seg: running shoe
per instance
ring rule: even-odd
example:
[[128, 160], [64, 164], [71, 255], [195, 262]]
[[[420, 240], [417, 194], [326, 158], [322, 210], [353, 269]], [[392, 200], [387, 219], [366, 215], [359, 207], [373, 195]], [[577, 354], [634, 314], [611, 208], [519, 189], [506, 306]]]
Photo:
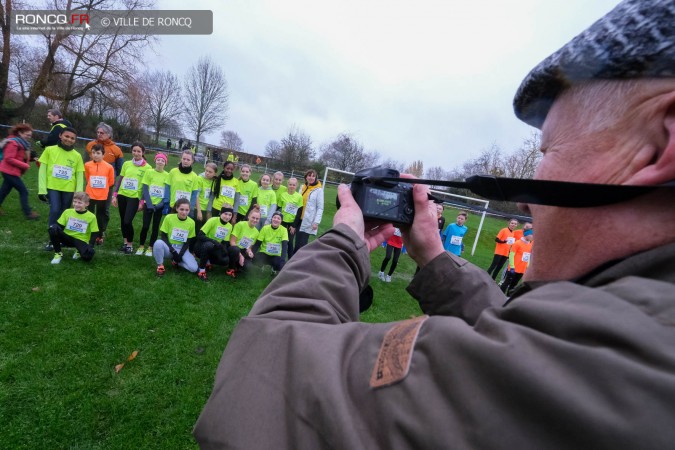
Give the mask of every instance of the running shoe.
[[76, 252], [74, 253], [72, 258], [73, 260], [77, 260], [81, 258], [81, 256], [79, 252], [78, 251], [74, 251]]
[[139, 246], [136, 251], [135, 254], [135, 255], [139, 256], [143, 255], [145, 250], [144, 246]]
[[59, 253], [55, 253], [53, 259], [51, 260], [51, 264], [59, 264], [61, 261], [63, 257], [63, 253], [61, 252], [57, 252]]
[[158, 277], [162, 277], [165, 273], [165, 268], [163, 264], [162, 264], [157, 267], [156, 273]]
[[148, 247], [145, 252], [145, 256], [151, 257], [153, 256], [153, 252], [152, 247]]
[[198, 272], [198, 278], [203, 281], [206, 282], [208, 281], [206, 272], [205, 270], [203, 271]]

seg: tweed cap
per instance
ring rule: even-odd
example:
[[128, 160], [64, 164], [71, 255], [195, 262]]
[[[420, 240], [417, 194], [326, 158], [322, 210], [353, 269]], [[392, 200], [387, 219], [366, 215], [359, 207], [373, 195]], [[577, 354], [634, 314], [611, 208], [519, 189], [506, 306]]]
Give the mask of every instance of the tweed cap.
[[537, 128], [541, 127], [555, 99], [566, 89], [579, 82], [596, 79], [675, 78], [675, 0], [625, 0], [606, 15], [539, 64], [529, 73], [521, 84], [514, 99], [514, 108], [516, 116], [523, 121]]

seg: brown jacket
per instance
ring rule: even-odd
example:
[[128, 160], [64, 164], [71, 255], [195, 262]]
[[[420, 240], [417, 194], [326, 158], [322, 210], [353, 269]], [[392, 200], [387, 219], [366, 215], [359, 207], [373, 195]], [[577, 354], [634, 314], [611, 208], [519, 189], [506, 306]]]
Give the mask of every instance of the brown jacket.
[[578, 282], [541, 283], [502, 306], [505, 297], [484, 271], [453, 255], [443, 253], [420, 271], [408, 288], [427, 316], [396, 323], [358, 323], [358, 293], [370, 276], [369, 254], [349, 228], [339, 225], [295, 255], [257, 301], [248, 317], [241, 320], [228, 344], [217, 372], [214, 390], [195, 427], [194, 434], [202, 448], [279, 449], [374, 449], [442, 449], [670, 448], [675, 438], [675, 243], [630, 257]]

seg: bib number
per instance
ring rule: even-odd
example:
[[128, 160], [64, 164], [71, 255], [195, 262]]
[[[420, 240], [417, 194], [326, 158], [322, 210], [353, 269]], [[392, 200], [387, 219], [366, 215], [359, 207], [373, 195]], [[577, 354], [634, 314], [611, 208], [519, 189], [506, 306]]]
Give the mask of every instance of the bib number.
[[177, 190], [175, 196], [175, 201], [184, 198], [189, 200], [190, 198], [190, 192]]
[[249, 199], [248, 196], [240, 195], [239, 200], [239, 205], [242, 206], [248, 206]]
[[261, 213], [261, 217], [267, 217], [268, 213], [268, 206], [266, 205], [261, 205], [260, 207]]
[[279, 255], [281, 252], [281, 244], [275, 243], [267, 243], [266, 246], [266, 251], [268, 254]]
[[220, 195], [229, 198], [234, 198], [236, 191], [234, 187], [230, 186], [222, 186]]
[[452, 237], [451, 235], [450, 244], [453, 245], [461, 245], [462, 243], [462, 237], [453, 235]]
[[73, 175], [73, 168], [66, 166], [58, 165], [54, 165], [52, 171], [52, 176], [59, 179], [64, 180], [71, 180]]
[[74, 232], [81, 233], [85, 233], [88, 227], [88, 222], [84, 220], [79, 219], [72, 217], [70, 217], [67, 222], [66, 229]]
[[138, 179], [125, 177], [123, 181], [123, 189], [135, 191], [138, 190]]
[[218, 239], [222, 240], [226, 239], [229, 233], [229, 229], [227, 227], [221, 226], [217, 226], [215, 235], [216, 239]]
[[173, 228], [171, 234], [171, 239], [182, 243], [186, 243], [188, 238], [188, 230], [176, 228]]
[[107, 177], [103, 176], [91, 176], [90, 179], [90, 186], [93, 188], [98, 188], [103, 189], [107, 187]]
[[163, 198], [164, 196], [165, 186], [152, 185], [150, 186], [149, 187], [149, 192], [151, 197], [159, 198]]
[[523, 252], [522, 257], [522, 261], [525, 262], [529, 263], [530, 261], [531, 254], [528, 252]]
[[298, 206], [292, 203], [287, 203], [284, 208], [284, 212], [285, 212], [292, 215], [296, 215], [298, 210]]
[[511, 245], [515, 242], [515, 238], [513, 237], [509, 237], [506, 239], [506, 243], [509, 245]]
[[204, 188], [203, 193], [203, 198], [207, 199], [210, 198], [211, 194], [211, 188]]
[[251, 238], [247, 237], [242, 237], [239, 243], [239, 247], [243, 249], [247, 249], [249, 247], [253, 244], [253, 240]]

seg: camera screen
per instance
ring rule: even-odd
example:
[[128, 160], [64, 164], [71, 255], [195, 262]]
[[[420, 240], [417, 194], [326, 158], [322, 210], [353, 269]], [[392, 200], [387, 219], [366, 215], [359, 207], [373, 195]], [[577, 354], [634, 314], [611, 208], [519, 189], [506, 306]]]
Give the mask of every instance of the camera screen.
[[400, 193], [373, 188], [369, 188], [367, 193], [363, 212], [365, 215], [378, 216], [386, 219], [397, 220], [399, 213]]

